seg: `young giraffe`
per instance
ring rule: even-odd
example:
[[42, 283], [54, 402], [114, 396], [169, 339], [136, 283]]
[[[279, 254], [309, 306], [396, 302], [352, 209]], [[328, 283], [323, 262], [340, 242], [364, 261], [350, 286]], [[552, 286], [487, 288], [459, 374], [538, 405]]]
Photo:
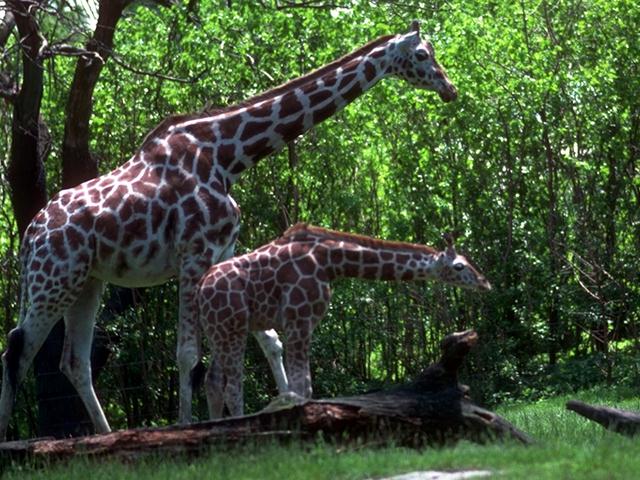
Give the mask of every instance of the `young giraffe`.
[[[0, 402], [0, 437], [4, 439], [18, 385], [54, 323], [64, 315], [66, 331], [61, 367], [83, 400], [97, 432], [111, 431], [92, 386], [89, 358], [95, 316], [105, 281], [128, 287], [158, 285], [177, 275], [180, 290], [177, 355], [180, 387], [179, 422], [191, 421], [191, 371], [199, 359], [199, 332], [195, 318], [195, 284], [210, 265], [232, 256], [239, 227], [239, 208], [228, 192], [245, 170], [339, 110], [388, 75], [403, 78], [415, 87], [435, 90], [445, 102], [456, 99], [457, 91], [435, 59], [432, 44], [420, 39], [416, 21], [409, 33], [379, 38], [348, 55], [306, 75], [239, 104], [216, 111], [170, 117], [148, 134], [139, 151], [125, 164], [100, 177], [59, 193], [38, 213], [26, 231], [21, 248], [21, 282], [22, 300], [18, 327], [9, 333], [8, 349], [3, 356], [4, 369]], [[279, 348], [274, 334], [257, 336], [265, 352]], [[286, 379], [280, 378], [278, 386], [286, 390]]]
[[432, 280], [479, 291], [490, 291], [491, 285], [464, 256], [457, 254], [450, 238], [445, 251], [439, 252], [430, 247], [416, 244], [388, 241], [301, 224], [297, 224], [286, 231], [283, 236], [254, 251], [212, 266], [202, 278], [198, 288], [199, 319], [212, 351], [212, 362], [207, 375], [207, 395], [211, 418], [220, 417], [225, 403], [231, 415], [243, 415], [243, 361], [246, 339], [249, 332], [273, 329], [284, 331], [286, 335], [286, 368], [291, 392], [309, 398], [312, 392], [309, 362], [309, 351], [312, 331], [325, 314], [330, 304], [330, 281], [343, 277], [393, 281]]

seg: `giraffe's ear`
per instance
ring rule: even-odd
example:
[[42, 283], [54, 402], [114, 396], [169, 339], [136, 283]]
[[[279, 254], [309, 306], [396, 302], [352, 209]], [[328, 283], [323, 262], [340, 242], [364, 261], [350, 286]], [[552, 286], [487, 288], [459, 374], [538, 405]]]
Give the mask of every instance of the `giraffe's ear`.
[[420, 33], [420, 28], [419, 21], [417, 20], [413, 20], [410, 24], [409, 28], [409, 32], [416, 32], [418, 35], [419, 37]]
[[410, 55], [414, 51], [421, 41], [418, 32], [411, 31], [404, 35], [403, 35], [398, 44], [398, 47], [401, 52], [406, 55]]
[[448, 257], [455, 257], [456, 253], [454, 244], [455, 240], [455, 234], [452, 232], [446, 232], [443, 234], [443, 238], [446, 244], [446, 248], [445, 251]]

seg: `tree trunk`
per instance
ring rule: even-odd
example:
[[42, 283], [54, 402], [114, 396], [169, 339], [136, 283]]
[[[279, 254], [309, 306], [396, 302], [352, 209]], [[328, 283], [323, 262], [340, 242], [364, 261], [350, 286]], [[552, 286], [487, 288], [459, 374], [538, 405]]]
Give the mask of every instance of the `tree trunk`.
[[576, 400], [570, 400], [566, 405], [567, 409], [575, 412], [584, 417], [600, 424], [609, 430], [628, 436], [632, 436], [640, 434], [640, 412], [634, 412], [614, 408], [599, 406], [592, 406]]
[[89, 124], [92, 112], [93, 93], [102, 69], [113, 48], [113, 39], [117, 24], [128, 1], [118, 0], [102, 0], [99, 5], [98, 21], [93, 36], [88, 42], [85, 48], [88, 53], [79, 58], [74, 75], [66, 108], [66, 116], [64, 136], [62, 150], [62, 188], [71, 188], [98, 175], [98, 166], [89, 149], [89, 141], [90, 137]]
[[546, 161], [547, 173], [546, 177], [548, 201], [547, 224], [547, 244], [549, 252], [549, 271], [554, 288], [551, 289], [548, 310], [548, 329], [549, 333], [548, 346], [549, 365], [555, 365], [559, 354], [560, 322], [559, 297], [555, 285], [558, 280], [560, 251], [559, 227], [558, 222], [559, 216], [557, 206], [557, 188], [558, 168], [556, 156], [552, 149], [546, 109], [543, 107], [540, 111], [540, 117], [543, 125], [542, 134], [542, 140]]
[[12, 138], [7, 176], [11, 189], [11, 200], [20, 237], [22, 237], [31, 219], [46, 204], [46, 183], [43, 157], [46, 152], [40, 150], [40, 107], [43, 90], [43, 66], [38, 56], [42, 41], [38, 24], [28, 8], [34, 3], [12, 0], [8, 4], [21, 39], [23, 77], [19, 92], [13, 101]]
[[12, 138], [7, 176], [11, 189], [11, 200], [20, 238], [24, 236], [25, 231], [35, 214], [45, 205], [47, 197], [44, 164], [48, 151], [42, 139], [47, 136], [41, 136], [44, 124], [40, 118], [40, 107], [43, 90], [43, 66], [38, 54], [43, 43], [38, 24], [29, 7], [33, 3], [15, 0], [8, 3], [11, 13], [10, 17], [5, 17], [2, 33], [2, 42], [6, 41], [12, 27], [16, 26], [21, 39], [23, 72], [21, 85], [18, 94], [10, 100], [13, 104]]
[[530, 438], [497, 415], [476, 405], [468, 397], [468, 387], [458, 384], [457, 372], [469, 350], [477, 343], [478, 335], [472, 331], [448, 335], [442, 342], [443, 353], [440, 360], [426, 369], [412, 382], [387, 390], [350, 397], [303, 401], [294, 406], [279, 408], [272, 406], [256, 414], [183, 426], [129, 430], [79, 439], [9, 442], [0, 445], [0, 462], [6, 462], [19, 455], [48, 460], [78, 455], [111, 456], [130, 459], [152, 454], [198, 453], [205, 452], [212, 445], [225, 445], [229, 447], [246, 441], [257, 442], [315, 440], [319, 435], [327, 440], [349, 444], [363, 441], [378, 446], [391, 444], [415, 447], [454, 442], [462, 439], [483, 442], [495, 439], [510, 438], [525, 444], [531, 443]]

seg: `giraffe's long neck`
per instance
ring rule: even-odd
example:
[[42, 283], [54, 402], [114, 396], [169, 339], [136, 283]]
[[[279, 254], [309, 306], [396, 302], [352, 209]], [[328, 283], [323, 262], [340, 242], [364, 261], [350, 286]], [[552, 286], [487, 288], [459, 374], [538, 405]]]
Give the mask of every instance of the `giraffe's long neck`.
[[330, 278], [358, 278], [374, 280], [403, 281], [432, 279], [437, 277], [436, 273], [438, 253], [425, 250], [417, 247], [412, 249], [406, 246], [390, 242], [376, 246], [363, 245], [348, 241], [323, 242], [327, 249], [325, 270]]
[[193, 143], [196, 139], [199, 146], [197, 153], [199, 157], [210, 158], [214, 167], [208, 176], [214, 175], [230, 187], [244, 170], [256, 164], [260, 159], [277, 150], [314, 126], [340, 110], [374, 85], [387, 74], [391, 61], [390, 47], [396, 37], [381, 38], [353, 53], [322, 68], [263, 94], [236, 108], [232, 107], [208, 117], [204, 116], [172, 125], [168, 130], [167, 142], [172, 137], [184, 137], [187, 143]]
[[286, 244], [291, 256], [301, 258], [311, 253], [317, 266], [323, 270], [329, 279], [345, 277], [391, 281], [436, 279], [439, 275], [439, 261], [444, 253], [423, 245], [383, 240], [310, 226], [299, 224], [290, 228], [275, 244]]
[[307, 274], [314, 270], [329, 280], [341, 277], [350, 277], [377, 280], [432, 280], [479, 291], [489, 291], [492, 287], [485, 277], [462, 255], [457, 254], [451, 241], [443, 252], [424, 245], [403, 242], [389, 241], [366, 236], [342, 232], [300, 223], [289, 228], [281, 237], [270, 244], [268, 249], [283, 247], [289, 258], [299, 263], [295, 270]]

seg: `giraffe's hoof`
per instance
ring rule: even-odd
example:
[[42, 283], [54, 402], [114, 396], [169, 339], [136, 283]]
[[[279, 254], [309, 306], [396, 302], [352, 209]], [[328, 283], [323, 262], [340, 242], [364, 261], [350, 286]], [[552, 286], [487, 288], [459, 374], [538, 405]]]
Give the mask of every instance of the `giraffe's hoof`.
[[269, 413], [277, 411], [291, 408], [295, 406], [302, 405], [308, 401], [305, 397], [293, 392], [285, 392], [280, 394], [276, 397], [262, 410], [258, 413]]

